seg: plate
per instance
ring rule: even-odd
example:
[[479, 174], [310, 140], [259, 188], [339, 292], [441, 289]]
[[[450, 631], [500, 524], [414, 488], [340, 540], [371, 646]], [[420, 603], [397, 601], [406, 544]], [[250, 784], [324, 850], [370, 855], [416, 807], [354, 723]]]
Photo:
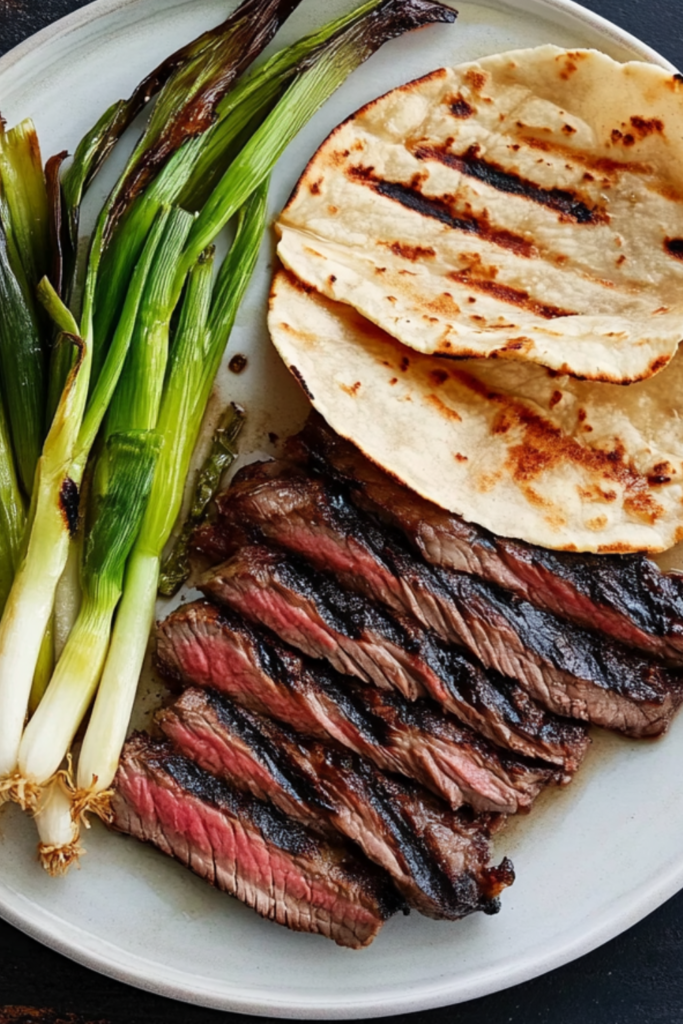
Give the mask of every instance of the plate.
[[[95, 826], [85, 837], [88, 852], [80, 870], [59, 881], [47, 878], [34, 860], [35, 826], [14, 807], [4, 810], [0, 824], [0, 914], [29, 935], [92, 968], [153, 992], [219, 1009], [295, 1018], [357, 1018], [420, 1010], [474, 998], [523, 981], [578, 957], [634, 924], [683, 885], [683, 715], [663, 741], [634, 743], [611, 735], [596, 735], [587, 762], [570, 788], [542, 796], [529, 819], [515, 820], [496, 843], [496, 854], [512, 856], [519, 876], [496, 919], [479, 915], [455, 925], [417, 917], [391, 919], [370, 950], [352, 953], [314, 936], [294, 934], [261, 919], [234, 900], [217, 892], [156, 851]], [[45, 154], [71, 148], [109, 102], [125, 94], [160, 58], [223, 18], [231, 3], [217, 0], [99, 0], [29, 40], [0, 61], [0, 108], [10, 124], [29, 114], [35, 118]], [[638, 41], [568, 0], [489, 0], [484, 4], [459, 1], [460, 18], [454, 27], [437, 26], [389, 44], [355, 74], [300, 134], [276, 169], [271, 196], [273, 214], [282, 207], [305, 162], [333, 126], [367, 100], [433, 68], [503, 50], [551, 42], [571, 48], [594, 45], [620, 60], [645, 59], [672, 67]], [[265, 241], [254, 280], [238, 317], [229, 352], [246, 354], [248, 367], [239, 377], [222, 371], [214, 411], [229, 397], [243, 402], [250, 411], [245, 450], [268, 451], [270, 431], [282, 436], [298, 427], [307, 412], [302, 398], [269, 346], [263, 312], [273, 257], [271, 240]], [[305, 1], [279, 36], [279, 46], [351, 6], [347, 0]], [[162, 691], [150, 674], [138, 703], [136, 718], [142, 724]], [[107, 180], [103, 178], [94, 199], [100, 203]]]

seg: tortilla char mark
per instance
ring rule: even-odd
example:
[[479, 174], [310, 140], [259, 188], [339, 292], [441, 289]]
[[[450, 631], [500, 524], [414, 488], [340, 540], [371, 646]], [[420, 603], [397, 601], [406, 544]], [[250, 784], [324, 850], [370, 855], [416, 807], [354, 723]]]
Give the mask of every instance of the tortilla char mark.
[[424, 195], [416, 185], [384, 180], [374, 173], [374, 168], [360, 165], [349, 168], [348, 175], [355, 182], [369, 186], [379, 195], [399, 203], [406, 208], [424, 217], [434, 219], [453, 229], [475, 235], [483, 240], [512, 251], [528, 259], [538, 254], [534, 244], [527, 239], [506, 229], [493, 226], [486, 215], [476, 215], [472, 212], [456, 209], [448, 196], [434, 197]]
[[499, 301], [515, 305], [545, 319], [552, 319], [577, 315], [576, 312], [539, 301], [530, 296], [528, 292], [513, 287], [490, 279], [473, 276], [469, 270], [448, 273], [448, 275], [452, 280], [471, 288], [488, 294]]
[[670, 238], [667, 237], [664, 244], [666, 252], [678, 260], [683, 260], [683, 238]]
[[472, 145], [462, 154], [453, 153], [447, 146], [422, 144], [413, 148], [413, 154], [418, 160], [439, 162], [502, 192], [522, 197], [559, 213], [561, 219], [579, 224], [598, 224], [607, 222], [609, 215], [598, 207], [591, 208], [576, 194], [566, 189], [545, 188], [498, 164], [479, 156], [480, 148], [477, 144]]

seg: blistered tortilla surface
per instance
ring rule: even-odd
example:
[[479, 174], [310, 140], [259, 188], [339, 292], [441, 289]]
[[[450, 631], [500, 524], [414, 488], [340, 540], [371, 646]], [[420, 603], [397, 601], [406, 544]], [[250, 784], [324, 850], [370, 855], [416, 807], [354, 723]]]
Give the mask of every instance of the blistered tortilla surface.
[[359, 315], [351, 306], [334, 302], [308, 288], [285, 270], [273, 279], [268, 326], [277, 350], [312, 402], [336, 432], [357, 444], [370, 458], [427, 499], [497, 533], [556, 549], [599, 552], [662, 551], [683, 538], [683, 421], [679, 413], [683, 384], [683, 356], [679, 353], [658, 376], [626, 387], [578, 380], [531, 363], [472, 359], [454, 362], [413, 352]]
[[663, 69], [638, 62], [620, 64], [594, 50], [568, 52], [547, 46], [489, 57], [452, 69], [442, 69], [373, 101], [336, 129], [315, 154], [278, 222], [279, 256], [286, 267], [327, 297], [348, 304], [413, 350], [445, 356], [488, 357], [535, 363], [591, 381], [628, 382], [649, 378], [668, 364], [683, 336], [683, 81]]

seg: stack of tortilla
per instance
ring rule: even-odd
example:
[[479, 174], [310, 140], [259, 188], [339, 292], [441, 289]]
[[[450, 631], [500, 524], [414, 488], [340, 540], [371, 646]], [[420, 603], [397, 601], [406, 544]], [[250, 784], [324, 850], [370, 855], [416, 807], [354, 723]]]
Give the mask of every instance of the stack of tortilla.
[[404, 483], [435, 503], [503, 535], [558, 549], [601, 552], [663, 551], [683, 538], [683, 363], [677, 349], [683, 336], [683, 78], [644, 63], [618, 64], [602, 53], [544, 47], [494, 56], [452, 69], [440, 69], [369, 104], [335, 130], [317, 151], [278, 221], [280, 269], [273, 282], [269, 318], [270, 336], [288, 367], [331, 426]]

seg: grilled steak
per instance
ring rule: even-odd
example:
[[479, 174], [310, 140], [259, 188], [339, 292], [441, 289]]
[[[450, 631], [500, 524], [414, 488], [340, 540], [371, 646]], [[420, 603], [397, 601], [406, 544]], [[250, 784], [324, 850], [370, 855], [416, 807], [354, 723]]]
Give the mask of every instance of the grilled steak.
[[[549, 768], [547, 764], [503, 752], [427, 701], [408, 702], [397, 693], [388, 693], [353, 681], [318, 662], [312, 662], [231, 613], [221, 613], [209, 603], [195, 602], [172, 613], [158, 628], [157, 662], [164, 675], [184, 683], [217, 688], [245, 708], [273, 716], [301, 733], [337, 741], [374, 762], [380, 769], [401, 773], [422, 783], [456, 808], [465, 801], [478, 810], [514, 813], [528, 808], [542, 787], [550, 782], [567, 782], [571, 775]], [[566, 759], [579, 760], [587, 741], [580, 730], [581, 745], [566, 750]], [[527, 739], [528, 747], [546, 749], [550, 744]], [[533, 736], [533, 718], [527, 726]]]
[[494, 741], [523, 753], [576, 767], [586, 746], [584, 731], [540, 710], [519, 686], [482, 671], [471, 659], [442, 643], [413, 624], [393, 618], [362, 597], [340, 589], [336, 580], [263, 548], [249, 547], [201, 579], [202, 589], [255, 622], [265, 626], [310, 656], [326, 658], [338, 671], [372, 681], [381, 689], [395, 688], [409, 699], [428, 692], [438, 703]]
[[548, 550], [520, 541], [498, 537], [483, 528], [435, 506], [397, 482], [373, 464], [351, 444], [336, 435], [317, 414], [312, 414], [303, 432], [288, 443], [289, 454], [348, 484], [353, 501], [404, 533], [411, 545], [430, 563], [480, 576], [555, 614], [589, 629], [599, 630], [627, 644], [676, 664], [683, 664], [683, 575], [663, 573], [646, 555], [596, 555]]
[[393, 618], [377, 606], [351, 592], [341, 589], [333, 576], [314, 572], [304, 563], [257, 545], [241, 549], [232, 559], [201, 576], [198, 585], [203, 592], [273, 630], [283, 639], [315, 658], [326, 658], [339, 672], [355, 675], [384, 689], [394, 687], [410, 699], [425, 695], [428, 671], [420, 651], [424, 632], [408, 621]]
[[114, 828], [156, 845], [217, 887], [235, 896], [263, 916], [294, 929], [327, 935], [340, 945], [358, 948], [370, 944], [386, 919], [399, 908], [400, 901], [386, 875], [367, 863], [344, 843], [331, 844], [271, 807], [229, 787], [162, 743], [139, 733], [126, 743], [115, 782], [113, 804]]
[[453, 812], [411, 782], [390, 778], [353, 754], [313, 740], [307, 741], [264, 717], [239, 708], [215, 692], [187, 690], [174, 707], [162, 712], [158, 720], [165, 733], [194, 761], [262, 799], [267, 799], [305, 824], [316, 828], [319, 818], [357, 843], [369, 858], [388, 871], [410, 906], [431, 918], [457, 920], [479, 909], [490, 914], [499, 910], [498, 893], [513, 881], [512, 866], [506, 859], [499, 868], [489, 868], [489, 815], [477, 820], [465, 812]]
[[279, 479], [268, 466], [269, 479], [238, 485], [234, 503], [225, 500], [224, 522], [228, 529], [233, 516], [244, 529], [267, 537], [304, 556], [318, 569], [333, 568], [342, 586], [351, 587], [369, 597], [376, 596], [399, 614], [413, 616], [424, 626], [449, 641], [464, 645], [487, 666], [518, 680], [530, 694], [556, 713], [578, 718], [637, 736], [663, 733], [683, 697], [681, 683], [675, 674], [619, 643], [562, 620], [491, 583], [466, 573], [426, 565], [353, 509], [333, 486], [286, 474]]

